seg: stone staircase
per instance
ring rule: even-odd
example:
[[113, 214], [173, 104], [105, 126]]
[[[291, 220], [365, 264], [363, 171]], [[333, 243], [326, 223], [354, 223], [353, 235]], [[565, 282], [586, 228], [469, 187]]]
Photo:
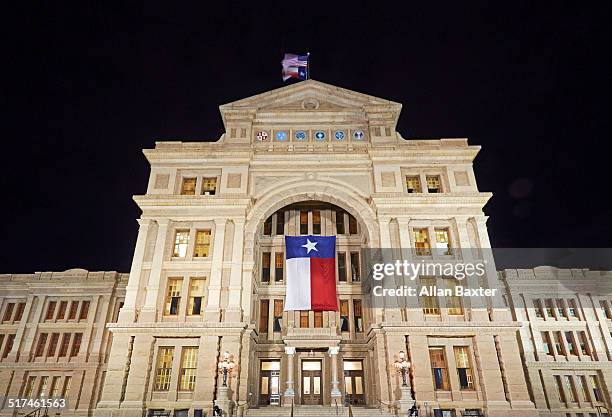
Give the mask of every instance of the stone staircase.
[[[349, 411], [348, 407], [339, 406], [337, 410], [335, 406], [305, 406], [303, 405], [294, 407], [293, 417], [349, 417]], [[247, 410], [244, 415], [246, 417], [291, 417], [291, 407], [262, 407], [260, 408], [251, 408]], [[362, 407], [354, 406], [352, 410], [353, 417], [396, 417], [387, 410], [382, 410], [378, 408]]]

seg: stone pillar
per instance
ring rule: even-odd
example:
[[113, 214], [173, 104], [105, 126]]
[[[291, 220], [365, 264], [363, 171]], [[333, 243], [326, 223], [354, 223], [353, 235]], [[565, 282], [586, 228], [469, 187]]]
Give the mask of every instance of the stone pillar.
[[155, 250], [152, 262], [149, 278], [146, 289], [145, 305], [143, 307], [139, 319], [140, 322], [155, 322], [157, 313], [157, 302], [162, 272], [162, 267], [165, 253], [165, 249], [167, 237], [167, 232], [170, 221], [166, 219], [157, 220], [158, 224], [158, 228], [155, 246]]
[[334, 399], [340, 399], [342, 395], [339, 389], [338, 368], [338, 358], [339, 346], [329, 347], [328, 352], [330, 356], [331, 366], [331, 391], [332, 403]]
[[225, 321], [235, 321], [237, 322], [242, 320], [241, 300], [242, 280], [242, 264], [243, 254], [244, 232], [244, 227], [245, 223], [244, 219], [234, 219], [234, 235], [232, 251], [231, 270], [230, 275], [228, 308], [225, 317]]
[[138, 222], [140, 226], [129, 276], [128, 283], [126, 287], [126, 293], [124, 305], [120, 312], [118, 322], [135, 322], [136, 303], [142, 272], [142, 266], [145, 254], [147, 238], [149, 233], [149, 229], [151, 224], [151, 220], [145, 219], [139, 219]]
[[[383, 250], [382, 257], [382, 261], [386, 263], [392, 263], [392, 256], [391, 249], [392, 247], [390, 231], [390, 217], [380, 217], [378, 221], [379, 223], [381, 249]], [[384, 306], [383, 319], [386, 322], [396, 322], [401, 320], [400, 310], [398, 304], [398, 297], [391, 301], [390, 297], [383, 297]], [[391, 277], [387, 277], [385, 280], [386, 285], [395, 284], [395, 276]]]
[[[397, 219], [399, 228], [399, 233], [402, 258], [410, 263], [413, 263], [413, 257], [412, 248], [410, 240], [410, 233], [409, 218], [403, 218], [401, 217]], [[406, 297], [406, 317], [407, 321], [423, 321], [424, 319], [423, 311], [419, 303], [418, 295]], [[407, 285], [413, 288], [418, 292], [418, 277], [411, 277], [403, 276], [402, 285]]]
[[220, 298], [222, 282], [223, 264], [223, 259], [226, 219], [215, 219], [215, 228], [213, 248], [210, 283], [208, 288], [209, 296], [208, 304], [205, 311], [204, 321], [211, 322], [219, 322], [220, 318]]
[[283, 398], [285, 405], [290, 406], [295, 397], [294, 382], [294, 356], [296, 352], [296, 348], [289, 346], [285, 346], [285, 352], [287, 355], [287, 374], [286, 389]]

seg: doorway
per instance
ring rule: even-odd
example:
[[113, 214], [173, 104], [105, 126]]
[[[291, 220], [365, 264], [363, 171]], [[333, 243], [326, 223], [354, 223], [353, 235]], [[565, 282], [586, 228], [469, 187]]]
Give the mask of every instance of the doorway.
[[301, 396], [302, 404], [307, 405], [318, 405], [322, 404], [322, 364], [321, 360], [306, 360], [302, 362], [302, 373]]
[[262, 405], [280, 405], [280, 360], [261, 361], [260, 371], [259, 404]]
[[364, 384], [364, 379], [363, 362], [356, 360], [347, 360], [343, 361], [345, 393], [345, 403], [356, 405], [365, 405]]

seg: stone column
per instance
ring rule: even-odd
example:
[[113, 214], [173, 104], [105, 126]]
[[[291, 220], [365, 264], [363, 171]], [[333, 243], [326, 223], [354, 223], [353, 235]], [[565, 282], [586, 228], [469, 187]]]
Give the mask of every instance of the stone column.
[[143, 307], [139, 319], [140, 322], [155, 322], [157, 315], [157, 302], [160, 284], [167, 237], [167, 232], [170, 221], [167, 219], [161, 219], [157, 221], [158, 223], [158, 228], [155, 246], [155, 250], [152, 262], [149, 278], [146, 289], [145, 305]]
[[229, 297], [228, 308], [225, 317], [225, 321], [235, 321], [237, 322], [242, 320], [241, 300], [242, 280], [242, 264], [243, 254], [244, 232], [244, 227], [245, 223], [244, 219], [234, 219], [234, 234], [229, 289]]
[[140, 226], [139, 230], [129, 277], [128, 283], [126, 287], [126, 293], [124, 305], [120, 312], [118, 322], [131, 322], [135, 321], [136, 300], [140, 286], [140, 281], [142, 273], [142, 266], [146, 249], [146, 243], [151, 223], [151, 220], [145, 219], [139, 219], [138, 222]]
[[209, 300], [205, 312], [205, 321], [212, 322], [218, 322], [220, 319], [220, 301], [223, 267], [223, 258], [226, 223], [227, 223], [226, 219], [215, 219], [215, 227], [210, 281], [208, 289], [209, 295]]
[[328, 352], [330, 356], [331, 366], [331, 393], [332, 401], [335, 399], [340, 399], [342, 395], [339, 389], [338, 370], [338, 359], [339, 346], [329, 347]]
[[289, 346], [285, 346], [285, 352], [287, 355], [287, 374], [286, 389], [283, 398], [286, 405], [291, 405], [291, 403], [294, 399], [295, 395], [294, 386], [294, 356], [296, 352], [296, 348]]

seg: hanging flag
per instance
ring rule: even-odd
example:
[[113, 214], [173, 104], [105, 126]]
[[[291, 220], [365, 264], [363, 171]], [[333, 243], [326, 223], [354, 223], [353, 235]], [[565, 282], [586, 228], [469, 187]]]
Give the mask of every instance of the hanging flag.
[[304, 80], [308, 79], [308, 64], [309, 54], [305, 55], [285, 54], [282, 64], [283, 70], [282, 69], [283, 82], [290, 78], [294, 78]]
[[336, 276], [335, 272], [336, 236], [315, 236], [309, 235], [293, 237], [285, 235], [286, 253], [286, 294], [284, 311], [310, 310], [317, 311], [337, 311]]

